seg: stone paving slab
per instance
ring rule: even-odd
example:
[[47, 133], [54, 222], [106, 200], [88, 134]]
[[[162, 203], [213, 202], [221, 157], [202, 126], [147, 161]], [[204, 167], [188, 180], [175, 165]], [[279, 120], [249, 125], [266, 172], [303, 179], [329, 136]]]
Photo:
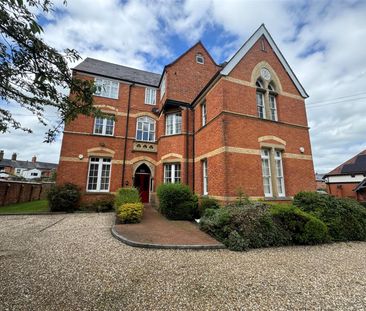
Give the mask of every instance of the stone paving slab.
[[176, 221], [168, 220], [152, 207], [147, 204], [144, 209], [144, 215], [141, 223], [135, 224], [116, 224], [112, 229], [112, 234], [127, 244], [132, 246], [152, 248], [177, 248], [212, 249], [225, 248], [225, 246], [207, 234], [201, 231], [196, 223], [187, 221]]

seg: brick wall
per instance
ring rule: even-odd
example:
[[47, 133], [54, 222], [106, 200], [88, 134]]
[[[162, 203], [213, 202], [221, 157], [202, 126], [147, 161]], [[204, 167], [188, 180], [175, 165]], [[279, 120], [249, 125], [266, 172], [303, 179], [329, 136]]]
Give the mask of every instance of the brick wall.
[[18, 203], [28, 202], [33, 200], [46, 199], [47, 193], [53, 184], [54, 183], [33, 183], [13, 181], [0, 181], [0, 206]]
[[[104, 111], [115, 115], [116, 119], [114, 137], [93, 135], [94, 121], [90, 118], [81, 116], [76, 120], [66, 125], [62, 145], [60, 162], [57, 179], [57, 183], [72, 182], [86, 190], [89, 157], [93, 155], [112, 157], [112, 165], [110, 191], [113, 192], [122, 186], [122, 166], [124, 150], [124, 143], [127, 136], [127, 143], [124, 184], [133, 185], [133, 173], [138, 165], [145, 162], [153, 168], [153, 193], [163, 181], [164, 163], [181, 163], [181, 180], [190, 184], [198, 194], [202, 194], [202, 160], [207, 158], [209, 178], [209, 195], [230, 199], [236, 196], [239, 189], [254, 197], [263, 197], [263, 188], [260, 152], [263, 143], [275, 145], [283, 140], [283, 166], [285, 177], [286, 196], [292, 196], [302, 190], [316, 190], [311, 148], [304, 100], [266, 40], [264, 52], [257, 42], [227, 77], [222, 77], [205, 96], [207, 111], [207, 125], [202, 127], [200, 103], [192, 110], [180, 107], [167, 108], [159, 115], [152, 114], [152, 106], [144, 104], [145, 87], [141, 85], [132, 85], [120, 82], [118, 100], [95, 97], [96, 104]], [[220, 68], [213, 61], [200, 42], [192, 48], [175, 62], [166, 67], [166, 92], [161, 101], [157, 91], [158, 108], [162, 108], [166, 99], [170, 99], [190, 103]], [[258, 65], [265, 62], [276, 78], [278, 94], [276, 98], [279, 122], [258, 119], [257, 115], [255, 82], [252, 77]], [[133, 150], [137, 118], [145, 114], [156, 119], [156, 142], [157, 152], [151, 153]], [[182, 111], [182, 133], [178, 135], [165, 136], [165, 113]], [[200, 52], [205, 59], [205, 65], [197, 64], [195, 55]], [[126, 134], [127, 110], [129, 99], [131, 104], [128, 131]], [[89, 201], [101, 194], [87, 194], [85, 200]], [[299, 147], [304, 147], [305, 151], [301, 152]], [[77, 158], [82, 154], [82, 159]]]

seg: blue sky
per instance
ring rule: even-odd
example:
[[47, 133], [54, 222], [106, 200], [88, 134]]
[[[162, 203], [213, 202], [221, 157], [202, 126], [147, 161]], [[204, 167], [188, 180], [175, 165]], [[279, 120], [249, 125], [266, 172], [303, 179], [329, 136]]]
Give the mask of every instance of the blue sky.
[[[83, 58], [90, 57], [160, 73], [164, 65], [169, 63], [198, 41], [202, 41], [218, 64], [229, 59], [259, 26], [264, 23], [297, 76], [310, 96], [306, 101], [315, 168], [319, 172], [326, 172], [366, 147], [366, 113], [366, 93], [364, 89], [366, 74], [365, 52], [362, 42], [366, 42], [366, 1], [270, 1], [216, 0], [157, 1], [137, 0], [131, 1], [101, 0], [72, 0], [65, 7], [61, 0], [55, 2], [55, 11], [47, 16], [38, 15], [44, 28], [44, 40], [58, 49], [75, 48]], [[58, 162], [61, 136], [52, 146], [42, 143], [45, 128], [26, 112], [14, 106], [12, 110], [24, 124], [34, 128], [34, 134], [29, 135], [16, 131], [1, 136], [1, 147], [9, 157], [12, 152], [17, 152], [22, 159], [29, 159], [35, 153], [40, 160]], [[58, 119], [54, 111], [47, 111], [47, 117], [52, 121]]]

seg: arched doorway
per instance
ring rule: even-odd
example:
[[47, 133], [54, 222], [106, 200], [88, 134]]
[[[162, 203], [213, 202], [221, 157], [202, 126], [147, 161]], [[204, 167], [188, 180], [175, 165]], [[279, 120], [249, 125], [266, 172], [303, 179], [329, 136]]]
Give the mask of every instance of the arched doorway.
[[151, 172], [148, 166], [144, 163], [143, 163], [136, 169], [134, 179], [134, 187], [136, 187], [139, 191], [141, 199], [143, 203], [147, 203], [149, 202], [149, 198], [150, 182]]

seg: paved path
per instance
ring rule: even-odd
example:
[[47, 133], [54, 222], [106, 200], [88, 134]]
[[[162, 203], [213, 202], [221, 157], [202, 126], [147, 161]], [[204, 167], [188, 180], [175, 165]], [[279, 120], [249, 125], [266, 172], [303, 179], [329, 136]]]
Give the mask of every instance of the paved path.
[[183, 246], [187, 247], [191, 246], [214, 247], [225, 248], [222, 244], [207, 234], [201, 231], [195, 223], [187, 221], [174, 221], [168, 220], [164, 217], [152, 207], [148, 205], [145, 205], [143, 218], [140, 224], [123, 224], [114, 226], [117, 233], [132, 242], [135, 242], [143, 244], [152, 244], [156, 246], [160, 245], [167, 246]]
[[124, 245], [111, 236], [110, 227], [113, 222], [113, 214], [71, 214], [47, 216], [0, 216], [0, 310], [172, 310], [366, 310], [366, 243], [347, 243], [310, 247], [290, 247], [256, 250], [244, 253], [238, 253], [227, 250], [201, 251], [140, 249]]

